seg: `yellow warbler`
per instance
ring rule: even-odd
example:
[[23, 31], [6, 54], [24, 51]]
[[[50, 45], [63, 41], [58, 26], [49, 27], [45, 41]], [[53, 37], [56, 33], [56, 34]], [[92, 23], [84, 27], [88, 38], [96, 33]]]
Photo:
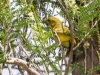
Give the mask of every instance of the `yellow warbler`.
[[[54, 38], [58, 43], [58, 47], [59, 46], [61, 45], [69, 48], [71, 43], [70, 42], [71, 38], [69, 34], [70, 34], [70, 30], [62, 24], [62, 23], [58, 18], [54, 17], [50, 17], [48, 18], [43, 20], [45, 23], [46, 21], [47, 25], [48, 23], [52, 31]], [[74, 44], [76, 44], [76, 40], [74, 38]], [[67, 52], [69, 52], [68, 50]]]

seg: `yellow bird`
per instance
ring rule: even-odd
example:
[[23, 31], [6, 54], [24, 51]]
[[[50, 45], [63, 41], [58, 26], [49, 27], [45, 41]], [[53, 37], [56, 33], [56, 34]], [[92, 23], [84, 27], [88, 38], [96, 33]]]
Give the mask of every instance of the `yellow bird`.
[[[54, 38], [58, 43], [58, 47], [59, 46], [61, 45], [66, 47], [69, 48], [70, 48], [70, 43], [71, 45], [70, 41], [71, 39], [70, 34], [70, 30], [62, 24], [62, 23], [58, 18], [54, 17], [49, 17], [49, 18], [42, 20], [45, 22], [49, 25], [52, 31]], [[76, 44], [76, 40], [74, 38], [74, 44]], [[66, 55], [67, 53], [67, 56], [70, 51], [67, 51]], [[69, 50], [70, 50], [71, 49], [69, 49]]]

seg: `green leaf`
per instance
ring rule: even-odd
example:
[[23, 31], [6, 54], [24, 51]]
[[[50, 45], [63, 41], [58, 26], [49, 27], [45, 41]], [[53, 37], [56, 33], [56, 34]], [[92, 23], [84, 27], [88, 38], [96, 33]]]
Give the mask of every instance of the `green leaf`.
[[54, 62], [54, 63], [58, 62], [63, 58], [58, 56], [54, 58], [56, 59]]
[[72, 73], [73, 70], [77, 67], [79, 63], [78, 63], [74, 62], [76, 63], [71, 64], [71, 66], [68, 71], [68, 74]]
[[40, 48], [39, 46], [33, 46], [32, 48], [32, 52], [35, 53], [41, 53]]
[[84, 7], [80, 7], [80, 12], [79, 16], [80, 16], [79, 22], [80, 24], [85, 23], [85, 25], [87, 21], [88, 22], [98, 16], [98, 14], [100, 14], [98, 10], [95, 9], [98, 8], [100, 5], [100, 4], [97, 4], [100, 2], [96, 1], [91, 2], [88, 6]]
[[4, 63], [8, 60], [6, 58], [0, 58], [0, 64]]
[[58, 74], [56, 75], [61, 75], [61, 72], [53, 62], [51, 62], [50, 65], [53, 70]]
[[57, 43], [55, 43], [46, 48], [48, 51], [49, 52], [53, 51], [57, 45]]
[[84, 67], [79, 64], [80, 63], [74, 62], [76, 63], [71, 64], [71, 66], [68, 73], [70, 74], [76, 67], [79, 71], [80, 71], [82, 75], [86, 75]]
[[96, 65], [98, 66], [95, 66], [87, 71], [88, 74], [90, 74], [95, 71], [100, 70], [100, 65]]
[[79, 71], [80, 71], [82, 75], [86, 75], [84, 67], [80, 65], [77, 66], [77, 67]]
[[1, 53], [0, 56], [0, 58], [4, 57], [4, 53]]
[[0, 40], [4, 41], [5, 39], [5, 33], [2, 29], [2, 31], [0, 31]]

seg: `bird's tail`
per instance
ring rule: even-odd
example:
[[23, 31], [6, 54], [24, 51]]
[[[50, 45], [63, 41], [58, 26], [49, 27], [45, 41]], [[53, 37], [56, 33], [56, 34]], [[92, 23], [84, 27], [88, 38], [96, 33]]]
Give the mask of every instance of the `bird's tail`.
[[[69, 47], [67, 51], [66, 52], [66, 56], [69, 56], [71, 47], [71, 42], [69, 40]], [[74, 46], [78, 45], [77, 44], [80, 40], [77, 38], [73, 39], [76, 40], [74, 42]]]
[[70, 53], [71, 43], [69, 40], [69, 47], [67, 51], [66, 49], [66, 57], [69, 56]]

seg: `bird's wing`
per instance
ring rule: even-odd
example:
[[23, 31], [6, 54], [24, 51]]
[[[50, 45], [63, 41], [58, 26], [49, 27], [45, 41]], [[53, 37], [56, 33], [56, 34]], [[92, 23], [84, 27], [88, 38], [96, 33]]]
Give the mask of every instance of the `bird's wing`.
[[62, 33], [69, 34], [70, 32], [70, 31], [67, 27], [63, 26], [61, 26], [56, 28], [52, 31], [54, 31], [58, 33]]

